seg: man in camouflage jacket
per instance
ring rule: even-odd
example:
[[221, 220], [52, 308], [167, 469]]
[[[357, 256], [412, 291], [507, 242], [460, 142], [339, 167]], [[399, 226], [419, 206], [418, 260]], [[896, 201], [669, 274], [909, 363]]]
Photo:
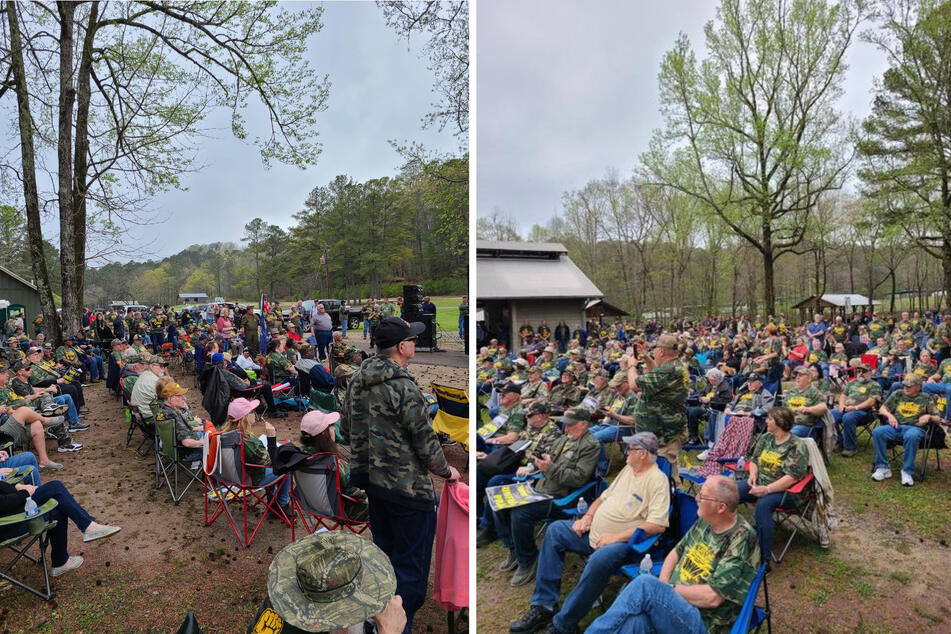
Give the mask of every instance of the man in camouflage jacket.
[[429, 473], [452, 480], [459, 479], [458, 471], [449, 465], [429, 421], [427, 404], [418, 385], [405, 366], [414, 355], [416, 337], [425, 330], [425, 325], [418, 322], [410, 324], [399, 318], [383, 319], [376, 331], [377, 355], [363, 363], [352, 379], [341, 411], [341, 433], [351, 446], [351, 484], [367, 491], [372, 539], [389, 557], [397, 575], [397, 592], [402, 598], [407, 617], [406, 633], [410, 631], [414, 614], [425, 601], [436, 523], [436, 508], [434, 488]]

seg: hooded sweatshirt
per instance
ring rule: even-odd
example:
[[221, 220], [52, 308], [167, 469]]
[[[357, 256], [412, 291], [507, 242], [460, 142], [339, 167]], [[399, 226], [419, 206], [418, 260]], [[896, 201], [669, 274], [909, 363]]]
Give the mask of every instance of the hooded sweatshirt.
[[349, 439], [351, 450], [351, 481], [353, 485], [365, 489], [369, 495], [421, 511], [434, 511], [435, 495], [429, 471], [448, 479], [450, 468], [428, 418], [428, 406], [418, 385], [409, 372], [387, 357], [375, 356], [365, 361], [352, 378], [341, 412], [341, 432], [344, 439]]

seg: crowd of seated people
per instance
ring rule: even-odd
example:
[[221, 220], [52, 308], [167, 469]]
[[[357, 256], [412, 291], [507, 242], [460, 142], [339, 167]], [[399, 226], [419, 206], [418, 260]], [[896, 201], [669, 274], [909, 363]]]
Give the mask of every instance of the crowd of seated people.
[[[801, 508], [802, 484], [821, 460], [821, 452], [852, 459], [858, 452], [858, 431], [868, 428], [874, 449], [875, 482], [892, 477], [887, 448], [902, 444], [901, 485], [914, 486], [916, 461], [928, 435], [948, 425], [951, 389], [951, 317], [903, 313], [892, 317], [869, 313], [849, 319], [816, 315], [798, 327], [786, 318], [709, 318], [668, 324], [590, 323], [574, 332], [561, 353], [548, 329], [523, 322], [515, 349], [507, 347], [508, 337], [488, 339], [480, 349], [476, 367], [479, 402], [476, 507], [479, 518], [479, 548], [500, 540], [507, 551], [498, 569], [512, 573], [510, 584], [536, 583], [528, 611], [511, 625], [512, 632], [572, 632], [586, 616], [609, 576], [635, 556], [626, 542], [638, 528], [648, 535], [666, 530], [667, 499], [656, 481], [650, 491], [630, 491], [636, 478], [660, 458], [671, 467], [671, 483], [676, 486], [681, 444], [714, 446], [732, 418], [752, 418], [753, 434], [739, 454], [749, 460], [727, 468], [736, 478], [707, 477], [698, 495], [700, 520], [664, 561], [659, 583], [638, 577], [591, 627], [595, 631], [640, 631], [633, 623], [679, 623], [682, 631], [701, 631], [733, 622], [761, 559], [773, 551], [774, 512], [780, 507]], [[596, 449], [617, 443], [626, 464], [604, 492], [590, 498], [586, 512], [553, 502], [598, 481]], [[564, 553], [579, 552], [587, 561], [577, 581], [564, 579]], [[532, 501], [505, 498], [521, 480], [532, 485]], [[698, 548], [715, 555], [700, 575], [696, 565]], [[539, 522], [549, 523], [539, 551], [533, 535]], [[749, 523], [736, 510], [744, 504], [750, 505]], [[572, 588], [563, 602], [559, 601], [562, 586]], [[668, 614], [643, 621], [652, 610]]]

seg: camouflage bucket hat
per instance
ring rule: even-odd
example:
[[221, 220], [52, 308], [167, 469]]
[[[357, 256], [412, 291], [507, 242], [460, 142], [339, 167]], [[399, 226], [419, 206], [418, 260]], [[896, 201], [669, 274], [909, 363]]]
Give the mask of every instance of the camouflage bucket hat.
[[286, 623], [308, 632], [317, 632], [345, 628], [372, 618], [383, 610], [397, 589], [395, 574], [386, 554], [367, 539], [342, 530], [312, 534], [287, 546], [276, 555], [268, 570], [268, 595], [275, 610]]
[[550, 413], [550, 406], [546, 401], [542, 400], [534, 400], [529, 406], [526, 413], [528, 416], [539, 414], [544, 414], [546, 415]]

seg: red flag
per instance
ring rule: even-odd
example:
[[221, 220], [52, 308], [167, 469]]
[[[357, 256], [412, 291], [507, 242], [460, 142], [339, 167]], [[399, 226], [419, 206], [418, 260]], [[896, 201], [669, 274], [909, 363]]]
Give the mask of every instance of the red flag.
[[267, 299], [265, 294], [262, 293], [261, 298], [261, 310], [262, 314], [265, 313], [269, 312], [269, 307]]

